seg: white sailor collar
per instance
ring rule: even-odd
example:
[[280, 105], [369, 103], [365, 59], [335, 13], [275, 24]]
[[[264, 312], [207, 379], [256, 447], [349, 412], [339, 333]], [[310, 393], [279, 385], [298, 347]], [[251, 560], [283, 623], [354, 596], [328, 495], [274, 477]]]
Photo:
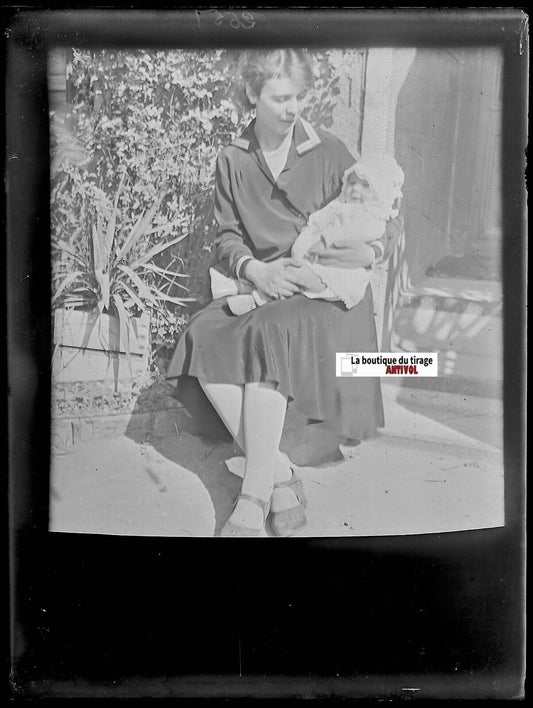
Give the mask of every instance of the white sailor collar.
[[[317, 132], [309, 122], [301, 118], [295, 124], [294, 135], [294, 141], [297, 154], [301, 156], [321, 144], [322, 141]], [[248, 152], [253, 147], [258, 145], [254, 130], [255, 118], [244, 130], [241, 136], [232, 141], [231, 145], [239, 148]]]

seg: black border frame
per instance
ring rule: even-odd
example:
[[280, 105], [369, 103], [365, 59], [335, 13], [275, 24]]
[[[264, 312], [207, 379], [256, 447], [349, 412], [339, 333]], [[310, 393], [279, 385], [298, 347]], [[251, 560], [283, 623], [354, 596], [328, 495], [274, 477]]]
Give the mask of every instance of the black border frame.
[[[517, 9], [293, 10], [247, 8], [258, 20], [253, 30], [238, 33], [228, 25], [199, 22], [195, 9], [25, 9], [18, 7], [5, 14], [6, 101], [8, 410], [11, 601], [11, 694], [14, 699], [58, 697], [233, 697], [468, 698], [508, 698], [522, 696], [524, 674], [525, 354], [525, 162], [528, 54], [527, 17]], [[50, 282], [48, 227], [49, 178], [46, 51], [55, 44], [86, 46], [232, 47], [268, 45], [359, 46], [406, 46], [499, 45], [504, 52], [503, 215], [505, 232], [504, 269], [504, 435], [506, 527], [499, 529], [401, 537], [329, 539], [287, 539], [282, 545], [243, 540], [230, 544], [209, 539], [167, 539], [96, 537], [48, 533], [49, 400]]]

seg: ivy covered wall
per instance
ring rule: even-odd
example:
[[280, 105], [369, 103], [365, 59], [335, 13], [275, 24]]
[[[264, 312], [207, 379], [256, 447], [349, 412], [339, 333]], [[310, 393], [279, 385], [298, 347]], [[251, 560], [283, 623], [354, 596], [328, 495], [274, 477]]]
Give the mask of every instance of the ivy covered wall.
[[[158, 215], [162, 223], [177, 223], [173, 236], [189, 235], [164, 258], [180, 259], [182, 270], [186, 273], [189, 292], [198, 302], [187, 309], [174, 307], [176, 328], [209, 297], [207, 276], [208, 266], [214, 258], [212, 198], [215, 163], [218, 152], [239, 134], [251, 117], [232, 100], [232, 87], [238, 55], [230, 50], [191, 51], [123, 50], [81, 50], [74, 48], [50, 53], [49, 69], [50, 108], [54, 115], [52, 121], [52, 235], [71, 241], [76, 249], [84, 249], [84, 238], [90, 227], [91, 213], [86, 204], [98, 193], [112, 199], [121, 178], [126, 175], [128, 188], [122, 191], [119, 204], [119, 224], [126, 233], [162, 190], [167, 191]], [[337, 134], [355, 154], [360, 150], [364, 71], [366, 52], [361, 50], [323, 50], [313, 54], [316, 83], [304, 117], [312, 123]], [[155, 322], [155, 341], [172, 343], [175, 328]], [[60, 101], [62, 64], [64, 68], [64, 103]]]

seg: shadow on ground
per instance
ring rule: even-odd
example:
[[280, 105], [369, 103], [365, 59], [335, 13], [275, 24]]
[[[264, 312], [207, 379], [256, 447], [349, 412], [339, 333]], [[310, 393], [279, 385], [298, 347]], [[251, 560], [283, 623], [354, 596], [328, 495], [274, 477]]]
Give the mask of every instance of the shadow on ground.
[[216, 516], [215, 535], [231, 511], [232, 501], [239, 490], [240, 484], [238, 479], [229, 473], [224, 463], [225, 460], [239, 453], [231, 438], [222, 425], [212, 419], [206, 419], [202, 425], [194, 419], [170, 396], [162, 394], [160, 404], [160, 409], [147, 419], [144, 414], [145, 402], [141, 399], [136, 406], [126, 431], [126, 436], [138, 444], [150, 444], [157, 452], [170, 461], [188, 470], [198, 477], [210, 496]]
[[[145, 390], [138, 400], [125, 434], [130, 439], [137, 443], [149, 444], [163, 457], [195, 474], [202, 483], [210, 496], [216, 516], [215, 536], [230, 514], [234, 499], [240, 490], [241, 480], [229, 472], [225, 464], [227, 459], [244, 454], [234, 442], [212, 407], [206, 404], [193, 416], [174, 399], [172, 386], [168, 385], [163, 386], [159, 383]], [[293, 412], [289, 411], [282, 440], [281, 447], [297, 466], [320, 466], [337, 462], [343, 459], [336, 437], [320, 424], [310, 424]], [[146, 414], [147, 409], [151, 409], [151, 416]]]

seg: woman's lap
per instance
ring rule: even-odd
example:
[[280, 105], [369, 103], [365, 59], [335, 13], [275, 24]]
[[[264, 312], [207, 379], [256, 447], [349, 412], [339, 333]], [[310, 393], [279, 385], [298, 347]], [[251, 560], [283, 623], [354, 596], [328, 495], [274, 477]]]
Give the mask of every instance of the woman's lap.
[[[181, 376], [183, 384], [191, 377], [209, 382], [242, 384], [253, 381], [269, 381], [274, 383], [301, 415], [313, 420], [323, 421], [344, 436], [364, 438], [374, 434], [376, 426], [383, 425], [381, 394], [378, 379], [337, 378], [335, 371], [335, 353], [345, 351], [373, 351], [377, 349], [371, 292], [369, 288], [364, 299], [354, 309], [347, 311], [342, 304], [309, 299], [300, 295], [281, 301], [273, 301], [243, 316], [235, 317], [230, 313], [224, 300], [214, 301], [193, 317], [189, 327], [180, 340], [167, 374], [170, 379]], [[178, 386], [178, 395], [187, 405], [191, 404], [191, 380], [186, 385]]]

